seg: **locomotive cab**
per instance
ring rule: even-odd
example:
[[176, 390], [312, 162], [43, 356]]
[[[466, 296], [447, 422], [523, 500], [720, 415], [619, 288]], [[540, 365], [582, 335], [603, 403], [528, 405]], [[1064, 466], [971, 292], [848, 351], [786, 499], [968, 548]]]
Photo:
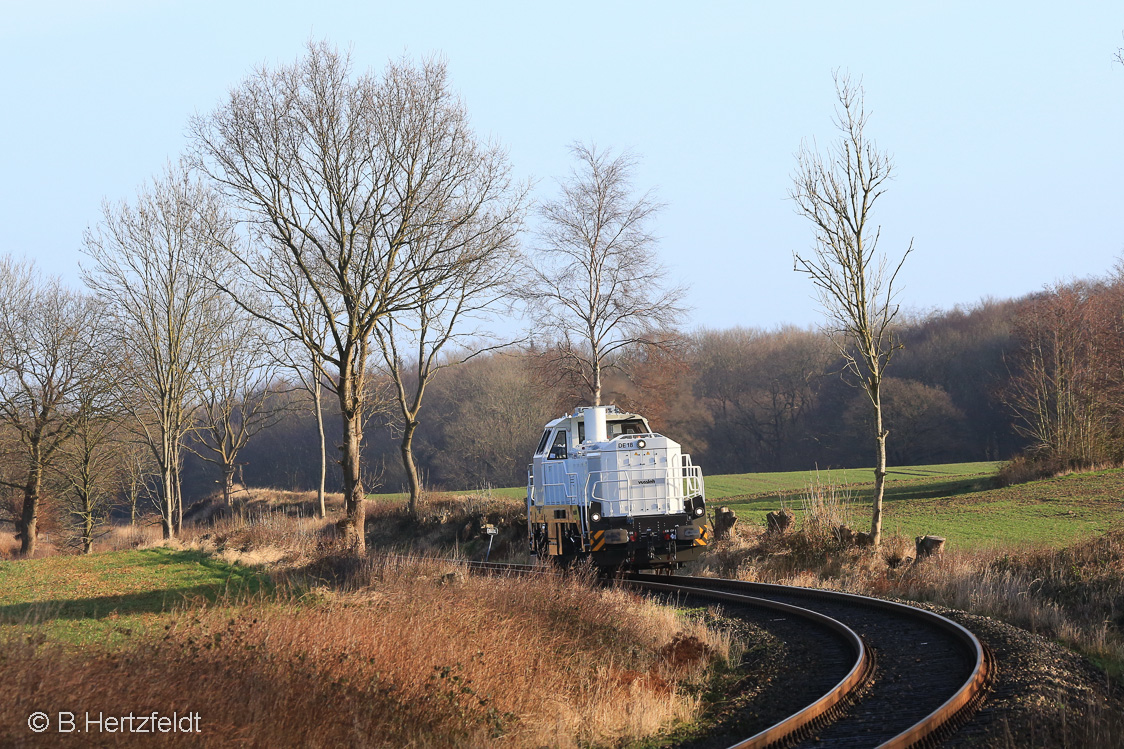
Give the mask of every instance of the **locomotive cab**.
[[574, 412], [547, 424], [529, 467], [527, 490], [528, 532], [531, 554], [540, 558], [555, 558], [565, 562], [588, 556], [602, 568], [675, 569], [698, 557], [706, 549], [712, 532], [706, 518], [703, 476], [676, 442], [652, 431], [644, 417], [611, 407], [579, 407]]

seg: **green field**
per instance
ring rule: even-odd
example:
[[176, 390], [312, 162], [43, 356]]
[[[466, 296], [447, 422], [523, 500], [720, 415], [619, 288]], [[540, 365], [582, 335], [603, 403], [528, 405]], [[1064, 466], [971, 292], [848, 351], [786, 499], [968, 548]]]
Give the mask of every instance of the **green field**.
[[[1124, 471], [1117, 469], [1048, 479], [997, 489], [993, 478], [999, 464], [975, 463], [902, 469], [895, 478], [887, 483], [884, 506], [884, 532], [910, 536], [933, 534], [947, 537], [950, 548], [969, 548], [1036, 545], [1061, 546], [1080, 538], [1124, 527]], [[742, 521], [763, 525], [766, 512], [786, 506], [800, 514], [802, 491], [792, 473], [760, 476], [762, 482], [773, 481], [776, 488], [755, 493], [727, 494], [717, 503], [732, 508]], [[866, 528], [873, 488], [871, 480], [843, 484], [870, 472], [848, 471], [846, 479], [833, 478], [850, 500], [854, 528]], [[758, 477], [736, 477], [742, 486], [759, 486]], [[728, 477], [716, 477], [720, 493], [725, 487], [721, 482]]]
[[[709, 500], [802, 490], [817, 475], [817, 471], [794, 471], [792, 472], [732, 474], [705, 476], [706, 493]], [[887, 481], [908, 481], [920, 478], [935, 478], [955, 479], [973, 476], [994, 475], [1003, 462], [980, 462], [976, 463], [943, 464], [888, 469]], [[819, 480], [843, 484], [860, 484], [872, 481], [872, 468], [828, 469], [818, 471]], [[526, 494], [526, 486], [484, 489], [450, 493], [470, 495], [488, 493], [494, 496], [522, 500]], [[399, 492], [367, 495], [369, 499], [376, 501], [404, 501], [408, 494]]]
[[199, 551], [154, 548], [79, 556], [59, 556], [30, 560], [0, 562], [0, 630], [29, 625], [42, 625], [51, 638], [77, 643], [113, 642], [138, 630], [149, 629], [163, 621], [167, 614], [186, 605], [256, 594], [269, 586], [261, 577], [251, 571], [222, 562]]
[[[768, 473], [732, 474], [706, 477], [706, 493], [710, 500], [762, 495], [774, 495], [802, 491], [811, 482], [829, 483], [839, 486], [851, 486], [873, 483], [873, 468], [854, 468]], [[892, 483], [925, 481], [934, 491], [941, 486], [956, 488], [965, 480], [972, 481], [979, 477], [994, 475], [1003, 463], [997, 462], [980, 462], [976, 463], [945, 464], [894, 468], [888, 468], [887, 481]]]
[[[884, 509], [884, 532], [912, 536], [927, 534], [946, 536], [950, 548], [1040, 545], [1061, 546], [1080, 538], [1124, 527], [1124, 470], [1111, 470], [1054, 478], [1003, 488], [995, 488], [995, 475], [1001, 465], [998, 461], [891, 468], [888, 473]], [[872, 468], [706, 476], [706, 492], [712, 506], [729, 506], [743, 522], [763, 526], [766, 513], [786, 506], [801, 514], [801, 496], [810, 483], [831, 484], [848, 497], [855, 529], [867, 527], [873, 486]], [[526, 490], [522, 487], [489, 490], [492, 495], [521, 500]], [[380, 501], [401, 501], [402, 493], [374, 496]]]

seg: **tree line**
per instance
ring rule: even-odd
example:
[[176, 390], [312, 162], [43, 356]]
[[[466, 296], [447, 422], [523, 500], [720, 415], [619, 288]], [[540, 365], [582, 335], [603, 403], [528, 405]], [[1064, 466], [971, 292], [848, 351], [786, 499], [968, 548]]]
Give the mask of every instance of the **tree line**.
[[[70, 289], [24, 262], [0, 257], [0, 519], [14, 524], [23, 554], [33, 554], [42, 519], [61, 527], [87, 553], [110, 514], [156, 514], [166, 539], [179, 534], [187, 502], [214, 490], [230, 505], [238, 484], [316, 490], [321, 517], [327, 490], [344, 494], [343, 536], [354, 552], [364, 551], [367, 492], [403, 489], [416, 515], [424, 489], [519, 485], [543, 424], [581, 404], [611, 403], [647, 415], [655, 427], [679, 440], [710, 473], [876, 465], [876, 485], [889, 465], [1005, 458], [1024, 448], [1042, 460], [1087, 464], [1124, 458], [1124, 426], [1120, 418], [1122, 276], [1052, 288], [1031, 297], [924, 315], [904, 315], [895, 298], [896, 268], [875, 252], [879, 232], [868, 214], [892, 174], [892, 161], [868, 139], [861, 87], [837, 76], [839, 143], [827, 156], [802, 150], [790, 198], [814, 228], [813, 253], [793, 258], [819, 291], [828, 321], [824, 329], [682, 330], [684, 292], [655, 258], [656, 195], [633, 188], [634, 156], [574, 143], [572, 173], [557, 180], [557, 197], [534, 205], [500, 145], [477, 137], [440, 61], [392, 61], [382, 72], [355, 72], [349, 58], [325, 43], [312, 43], [295, 63], [252, 71], [212, 112], [191, 118], [187, 152], [125, 201], [105, 202], [100, 220], [83, 237], [82, 290]], [[516, 315], [531, 323], [526, 336], [503, 338], [493, 323]], [[877, 544], [880, 525], [877, 501], [870, 535]]]
[[[413, 448], [428, 390], [444, 368], [518, 343], [493, 336], [490, 323], [517, 304], [522, 314], [561, 336], [549, 346], [568, 376], [581, 376], [593, 389], [615, 354], [628, 346], [663, 347], [660, 324], [674, 321], [681, 289], [664, 287], [659, 263], [637, 264], [636, 255], [654, 241], [647, 224], [659, 206], [631, 189], [632, 157], [575, 143], [573, 175], [558, 182], [562, 198], [539, 205], [539, 252], [522, 252], [519, 240], [530, 205], [529, 184], [515, 181], [505, 149], [477, 136], [440, 60], [392, 61], [380, 72], [356, 72], [349, 57], [326, 43], [311, 43], [295, 63], [252, 71], [213, 111], [190, 119], [188, 150], [128, 200], [104, 204], [101, 220], [84, 235], [83, 291], [68, 291], [27, 264], [5, 260], [5, 338], [0, 341], [0, 400], [7, 447], [3, 480], [23, 555], [35, 552], [46, 475], [57, 478], [52, 492], [75, 494], [67, 519], [85, 517], [80, 543], [87, 552], [113, 492], [151, 499], [166, 539], [176, 536], [184, 521], [186, 465], [197, 459], [214, 466], [228, 504], [248, 445], [310, 399], [317, 426], [319, 514], [331, 473], [344, 496], [345, 516], [339, 526], [353, 551], [364, 551], [367, 489], [378, 485], [381, 468], [364, 457], [371, 425], [393, 428], [411, 511], [417, 513], [423, 481]], [[62, 458], [84, 443], [92, 452], [71, 465]], [[68, 486], [87, 468], [98, 486]]]

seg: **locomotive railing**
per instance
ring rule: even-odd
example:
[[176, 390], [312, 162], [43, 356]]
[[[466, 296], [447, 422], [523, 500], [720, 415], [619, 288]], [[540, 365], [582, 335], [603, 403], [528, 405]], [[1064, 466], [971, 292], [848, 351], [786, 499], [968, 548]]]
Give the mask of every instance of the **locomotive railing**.
[[[689, 455], [683, 454], [681, 465], [662, 468], [643, 467], [644, 479], [659, 478], [656, 474], [662, 471], [666, 492], [661, 496], [650, 496], [652, 490], [646, 486], [634, 485], [637, 473], [637, 468], [630, 468], [593, 472], [587, 476], [585, 490], [590, 499], [614, 506], [612, 514], [621, 515], [620, 503], [645, 502], [669, 503], [673, 500], [680, 500], [691, 496], [704, 494], [704, 481], [700, 467], [692, 465]], [[617, 496], [609, 498], [605, 490], [609, 487], [615, 487]], [[669, 505], [665, 511], [670, 511]]]

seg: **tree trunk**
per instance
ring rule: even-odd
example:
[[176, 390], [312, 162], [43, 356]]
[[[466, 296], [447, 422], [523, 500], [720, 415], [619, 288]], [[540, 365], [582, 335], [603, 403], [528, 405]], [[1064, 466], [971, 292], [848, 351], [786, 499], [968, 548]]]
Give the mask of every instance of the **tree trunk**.
[[886, 444], [888, 433], [883, 427], [882, 408], [879, 383], [875, 382], [871, 388], [875, 414], [876, 446], [877, 454], [876, 459], [874, 492], [871, 521], [870, 540], [871, 545], [876, 547], [880, 544], [882, 524], [882, 509], [885, 484], [885, 478], [887, 473]]
[[174, 496], [175, 492], [172, 476], [172, 470], [169, 463], [161, 468], [162, 478], [161, 495], [161, 511], [162, 537], [166, 540], [174, 538], [175, 534], [173, 519], [175, 504]]
[[174, 458], [168, 430], [163, 430], [161, 455], [162, 463], [160, 467], [161, 473], [161, 507], [162, 537], [166, 540], [175, 538], [175, 526], [173, 520], [175, 509], [175, 485], [173, 477]]
[[412, 440], [419, 422], [413, 419], [408, 419], [405, 423], [400, 449], [407, 478], [410, 495], [408, 506], [408, 510], [411, 516], [417, 518], [419, 511], [420, 483], [417, 468], [412, 451]]
[[233, 479], [235, 471], [235, 465], [232, 463], [225, 463], [222, 465], [223, 475], [223, 497], [226, 507], [232, 507], [232, 501]]
[[326, 442], [322, 408], [322, 385], [319, 371], [314, 371], [315, 381], [313, 392], [315, 406], [320, 447], [321, 464], [317, 498], [317, 505], [318, 517], [322, 518], [326, 517], [325, 487], [327, 466], [326, 455]]
[[593, 371], [592, 406], [601, 406], [601, 401], [602, 384], [601, 379], [601, 367], [598, 361], [594, 361], [592, 369]]
[[349, 377], [340, 387], [341, 414], [343, 425], [343, 438], [341, 461], [345, 500], [345, 518], [342, 528], [347, 543], [356, 555], [365, 555], [365, 495], [363, 490], [361, 472], [362, 414], [355, 402], [358, 399], [351, 394], [355, 387], [353, 379]]
[[40, 497], [42, 468], [37, 458], [33, 458], [29, 467], [28, 478], [24, 488], [24, 502], [18, 529], [18, 535], [21, 541], [20, 554], [28, 558], [34, 553], [37, 540], [37, 516]]
[[179, 452], [177, 448], [176, 455], [174, 473], [174, 521], [173, 525], [175, 534], [178, 536], [182, 530], [183, 512], [182, 489]]
[[92, 547], [94, 536], [94, 512], [92, 506], [92, 502], [88, 496], [83, 501], [83, 550], [84, 554], [88, 554], [92, 553]]

